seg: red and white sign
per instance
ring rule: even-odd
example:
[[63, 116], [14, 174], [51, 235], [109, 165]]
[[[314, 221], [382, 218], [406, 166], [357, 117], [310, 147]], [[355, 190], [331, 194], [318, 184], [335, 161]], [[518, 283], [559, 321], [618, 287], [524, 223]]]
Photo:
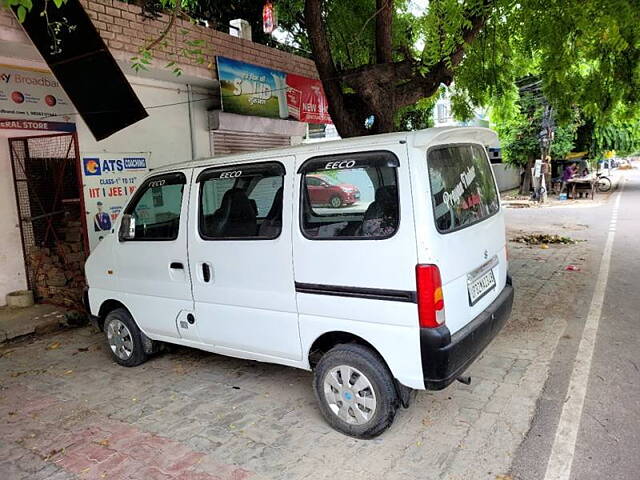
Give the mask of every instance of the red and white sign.
[[330, 124], [332, 123], [328, 110], [328, 103], [320, 80], [310, 78], [292, 74], [286, 74], [287, 92], [287, 103], [289, 115], [302, 122], [318, 124]]

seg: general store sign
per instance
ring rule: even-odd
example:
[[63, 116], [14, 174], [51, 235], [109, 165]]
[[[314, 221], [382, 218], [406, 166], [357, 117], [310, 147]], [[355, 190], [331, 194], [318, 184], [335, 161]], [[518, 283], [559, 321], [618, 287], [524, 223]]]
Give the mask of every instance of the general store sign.
[[40, 121], [36, 120], [8, 119], [0, 118], [0, 129], [31, 130], [44, 131], [72, 132], [76, 131], [76, 127], [74, 123]]
[[218, 56], [217, 61], [222, 107], [223, 111], [237, 114], [295, 120], [307, 123], [328, 124], [332, 123], [328, 110], [328, 103], [320, 81], [306, 77], [286, 73], [281, 71]]
[[39, 124], [31, 124], [25, 123], [23, 127], [12, 127], [14, 128], [34, 130], [50, 130], [53, 123], [63, 123], [71, 121], [75, 109], [58, 82], [52, 74], [43, 70], [25, 68], [0, 64], [0, 117], [3, 122], [9, 119], [17, 119], [43, 122]]
[[137, 153], [86, 153], [81, 155], [81, 160], [83, 184], [83, 193], [86, 212], [86, 220], [90, 249], [93, 250], [100, 240], [111, 231], [119, 214], [128, 200], [134, 193], [148, 172], [149, 152]]

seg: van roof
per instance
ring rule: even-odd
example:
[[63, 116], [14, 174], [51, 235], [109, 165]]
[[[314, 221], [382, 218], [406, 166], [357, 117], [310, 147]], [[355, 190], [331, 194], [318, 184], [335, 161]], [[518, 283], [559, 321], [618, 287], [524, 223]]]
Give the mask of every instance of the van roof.
[[262, 161], [289, 155], [316, 153], [332, 153], [352, 147], [356, 148], [386, 145], [404, 141], [414, 147], [428, 147], [436, 144], [470, 142], [475, 143], [481, 143], [486, 146], [498, 146], [498, 136], [492, 129], [481, 127], [435, 127], [416, 131], [391, 133], [311, 143], [288, 147], [278, 148], [212, 157], [170, 164], [153, 170], [154, 173], [187, 168], [193, 168], [209, 166], [213, 164], [231, 164], [255, 161], [256, 154], [260, 153]]

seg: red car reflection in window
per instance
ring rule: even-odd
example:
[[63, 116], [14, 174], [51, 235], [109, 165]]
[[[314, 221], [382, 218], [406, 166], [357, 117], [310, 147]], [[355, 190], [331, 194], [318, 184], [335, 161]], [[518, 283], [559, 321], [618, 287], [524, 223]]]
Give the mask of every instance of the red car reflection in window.
[[342, 206], [352, 205], [360, 199], [360, 191], [356, 186], [349, 184], [340, 182], [328, 176], [311, 174], [306, 176], [307, 190], [312, 205], [328, 205], [334, 208], [338, 208]]

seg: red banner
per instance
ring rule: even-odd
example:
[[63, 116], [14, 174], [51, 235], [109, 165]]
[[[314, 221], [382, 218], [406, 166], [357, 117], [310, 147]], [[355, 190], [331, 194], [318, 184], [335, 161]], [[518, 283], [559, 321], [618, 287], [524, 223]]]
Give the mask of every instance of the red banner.
[[313, 79], [292, 74], [286, 74], [287, 92], [287, 103], [289, 115], [302, 122], [318, 124], [330, 124], [332, 123], [328, 110], [328, 103], [320, 80]]

